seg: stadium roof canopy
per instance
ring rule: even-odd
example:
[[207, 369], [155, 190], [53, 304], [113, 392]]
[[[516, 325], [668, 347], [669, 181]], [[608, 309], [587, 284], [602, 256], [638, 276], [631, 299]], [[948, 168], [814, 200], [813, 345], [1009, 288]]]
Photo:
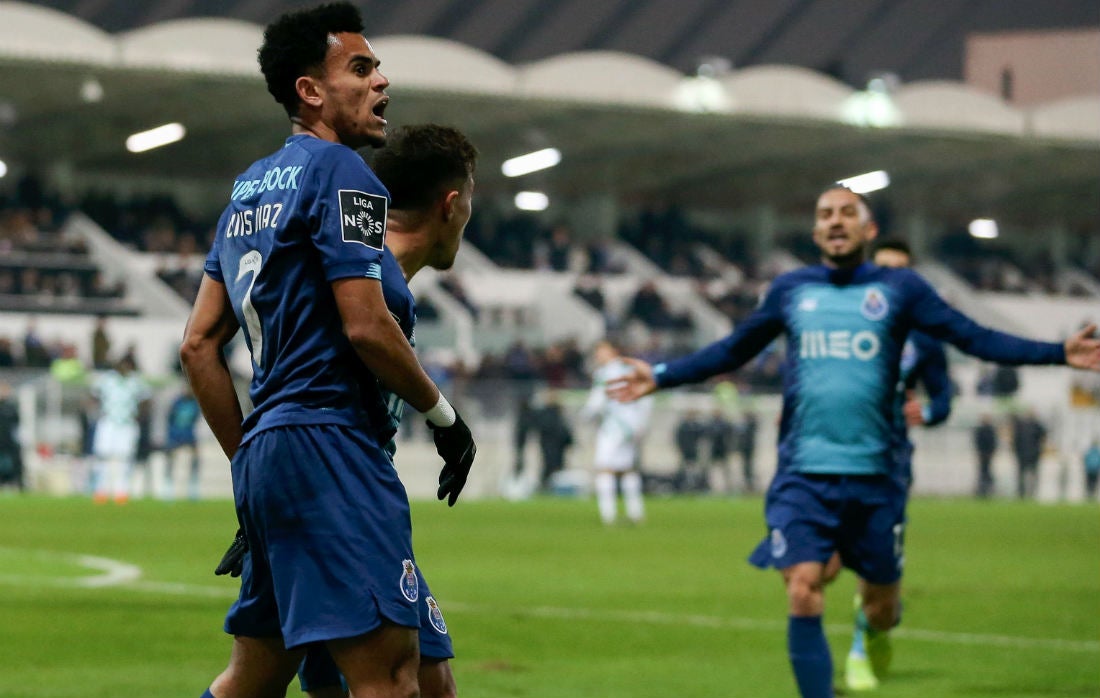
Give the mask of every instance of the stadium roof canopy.
[[[579, 51], [614, 51], [638, 55], [691, 74], [702, 62], [725, 61], [737, 68], [771, 64], [795, 65], [836, 76], [850, 85], [862, 87], [873, 73], [891, 72], [906, 82], [961, 79], [968, 37], [976, 34], [1100, 27], [1100, 3], [1090, 0], [997, 0], [991, 3], [965, 0], [474, 0], [352, 0], [362, 10], [369, 37], [406, 34], [443, 38], [474, 47], [514, 65]], [[67, 12], [106, 31], [118, 33], [169, 20], [213, 16], [264, 24], [282, 12], [309, 5], [301, 0], [176, 0], [157, 2], [126, 0], [37, 0], [36, 4]]]
[[[1023, 111], [957, 82], [920, 81], [880, 93], [860, 92], [822, 73], [795, 66], [757, 65], [714, 78], [692, 77], [644, 57], [608, 51], [581, 51], [514, 66], [476, 48], [441, 38], [395, 35], [372, 40], [392, 84], [391, 125], [435, 120], [464, 128], [483, 152], [478, 191], [493, 193], [539, 187], [566, 201], [604, 193], [629, 202], [653, 201], [740, 208], [769, 203], [801, 210], [823, 183], [871, 170], [889, 170], [892, 199], [900, 205], [945, 215], [990, 215], [1037, 223], [1049, 218], [1095, 230], [1100, 209], [1100, 96], [1076, 98]], [[284, 114], [266, 92], [254, 60], [262, 28], [236, 19], [175, 19], [113, 36], [64, 13], [25, 3], [0, 2], [0, 159], [29, 168], [63, 171], [76, 180], [100, 177], [215, 182], [219, 192], [246, 163], [265, 154], [289, 132]], [[503, 159], [549, 145], [564, 153], [561, 166], [516, 180], [505, 180], [498, 167]], [[130, 154], [123, 145], [128, 134], [169, 122], [184, 123], [189, 135], [182, 142], [145, 153]]]

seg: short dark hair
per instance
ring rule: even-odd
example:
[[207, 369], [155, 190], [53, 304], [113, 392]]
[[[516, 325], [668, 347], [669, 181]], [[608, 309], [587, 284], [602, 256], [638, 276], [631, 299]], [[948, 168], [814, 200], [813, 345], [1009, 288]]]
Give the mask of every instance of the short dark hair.
[[912, 260], [913, 254], [908, 243], [900, 238], [882, 238], [875, 241], [872, 247], [872, 255], [882, 250], [887, 250], [899, 252], [905, 254]]
[[304, 75], [322, 71], [325, 58], [329, 49], [328, 35], [339, 33], [363, 33], [364, 27], [359, 10], [349, 2], [336, 2], [282, 15], [264, 29], [264, 41], [258, 52], [258, 60], [269, 91], [292, 118], [298, 113], [299, 101], [295, 85], [298, 78]]
[[388, 136], [385, 147], [376, 151], [373, 158], [373, 170], [392, 196], [390, 206], [393, 210], [425, 210], [433, 204], [440, 192], [446, 188], [458, 188], [475, 171], [478, 151], [461, 131], [451, 127], [434, 124], [423, 124], [398, 128]]

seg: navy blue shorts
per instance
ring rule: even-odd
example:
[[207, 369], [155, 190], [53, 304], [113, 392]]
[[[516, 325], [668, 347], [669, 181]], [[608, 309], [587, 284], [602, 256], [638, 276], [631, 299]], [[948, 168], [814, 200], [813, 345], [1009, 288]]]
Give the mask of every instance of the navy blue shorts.
[[[452, 641], [438, 603], [431, 594], [430, 590], [419, 568], [417, 572], [421, 597], [419, 605], [420, 612], [419, 645], [422, 660], [439, 661], [454, 658]], [[302, 691], [309, 691], [325, 687], [344, 685], [339, 670], [323, 643], [308, 646], [307, 653], [300, 666], [298, 674]]]
[[236, 509], [250, 548], [242, 573], [240, 595], [227, 614], [224, 627], [229, 634], [256, 637], [281, 636], [287, 648], [322, 641], [359, 636], [378, 628], [384, 620], [411, 628], [419, 627], [418, 603], [422, 601], [411, 543], [411, 523], [407, 495], [388, 454], [361, 431], [337, 425], [298, 425], [272, 428], [255, 435], [241, 447], [231, 462]]
[[901, 577], [904, 559], [903, 540], [907, 494], [905, 485], [900, 479], [887, 476], [816, 475], [793, 472], [776, 474], [767, 494], [765, 512], [768, 534], [748, 558], [756, 567], [784, 569], [801, 562], [827, 562], [834, 552], [839, 552], [843, 564], [869, 583], [882, 585], [894, 583]]

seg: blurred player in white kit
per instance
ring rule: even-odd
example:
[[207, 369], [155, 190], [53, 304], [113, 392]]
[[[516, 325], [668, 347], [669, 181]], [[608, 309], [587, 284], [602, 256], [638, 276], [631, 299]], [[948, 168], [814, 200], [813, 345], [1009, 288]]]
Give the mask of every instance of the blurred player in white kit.
[[595, 488], [600, 516], [604, 524], [614, 524], [617, 517], [617, 491], [621, 491], [627, 518], [633, 523], [640, 523], [644, 517], [641, 475], [638, 468], [640, 445], [646, 433], [652, 409], [652, 398], [648, 397], [631, 403], [622, 403], [609, 399], [606, 393], [607, 383], [628, 373], [632, 369], [621, 360], [620, 351], [610, 342], [605, 340], [596, 344], [594, 357], [597, 366], [593, 373], [593, 385], [582, 413], [585, 419], [598, 420], [594, 456]]

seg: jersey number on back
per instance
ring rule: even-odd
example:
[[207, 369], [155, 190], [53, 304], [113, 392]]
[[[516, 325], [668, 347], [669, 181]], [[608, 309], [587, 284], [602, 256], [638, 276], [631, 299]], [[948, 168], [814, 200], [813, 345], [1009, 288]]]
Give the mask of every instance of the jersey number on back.
[[257, 251], [253, 250], [244, 255], [240, 260], [238, 273], [235, 280], [240, 281], [245, 275], [251, 273], [252, 277], [248, 288], [242, 300], [241, 311], [245, 319], [245, 329], [251, 350], [253, 361], [257, 367], [262, 367], [262, 352], [263, 344], [261, 320], [252, 302], [251, 294], [263, 262], [261, 254]]

